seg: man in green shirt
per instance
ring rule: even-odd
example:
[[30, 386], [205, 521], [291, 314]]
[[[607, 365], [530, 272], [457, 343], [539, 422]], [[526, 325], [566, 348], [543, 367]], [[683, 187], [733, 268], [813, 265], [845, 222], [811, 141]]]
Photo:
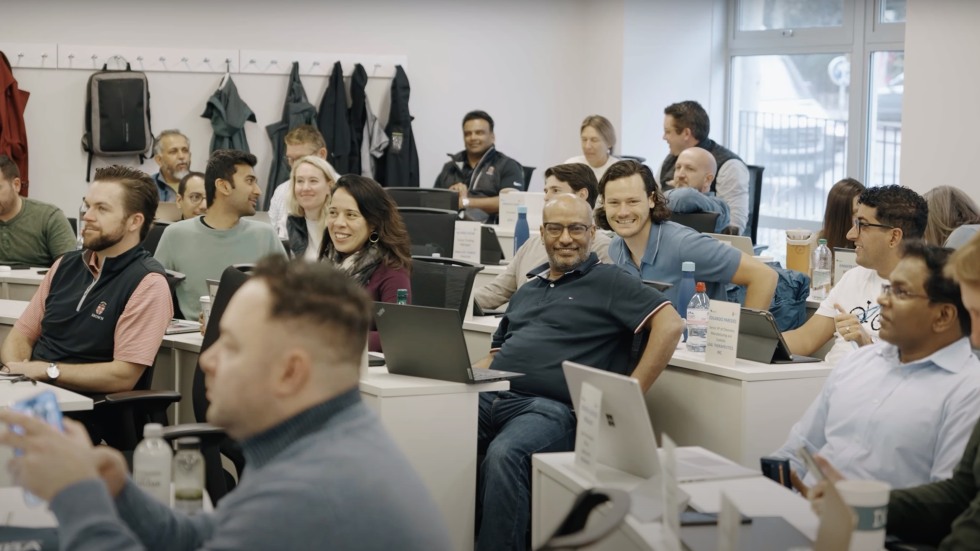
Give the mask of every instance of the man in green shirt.
[[27, 264], [33, 266], [50, 266], [58, 257], [71, 250], [75, 250], [76, 241], [67, 219], [59, 208], [49, 204], [21, 197], [19, 193], [21, 186], [20, 174], [18, 168], [8, 156], [0, 155], [0, 263], [9, 264]]
[[[907, 542], [937, 546], [940, 551], [971, 550], [980, 548], [980, 424], [978, 422], [968, 442], [962, 459], [949, 479], [906, 489], [891, 491], [889, 502], [887, 532]], [[980, 233], [954, 253], [947, 262], [946, 273], [960, 284], [962, 301], [971, 317], [971, 343], [975, 349], [980, 347]], [[823, 458], [818, 456], [817, 461], [829, 480], [836, 482], [843, 477]], [[815, 508], [819, 510], [825, 483], [819, 483], [809, 494]]]

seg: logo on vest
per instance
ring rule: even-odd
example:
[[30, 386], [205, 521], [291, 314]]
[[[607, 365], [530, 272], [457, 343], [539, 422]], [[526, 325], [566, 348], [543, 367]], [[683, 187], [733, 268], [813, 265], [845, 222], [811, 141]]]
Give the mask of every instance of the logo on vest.
[[495, 168], [494, 166], [490, 166], [487, 170], [487, 175], [489, 176], [493, 176], [495, 173]]
[[94, 312], [91, 317], [100, 320], [104, 320], [101, 314], [105, 311], [107, 304], [105, 301], [101, 301], [97, 306]]

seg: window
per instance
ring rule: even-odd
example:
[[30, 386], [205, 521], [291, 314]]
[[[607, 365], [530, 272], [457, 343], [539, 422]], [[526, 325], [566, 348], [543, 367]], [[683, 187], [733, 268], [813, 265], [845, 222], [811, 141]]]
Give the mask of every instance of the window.
[[785, 229], [797, 228], [820, 229], [828, 191], [839, 180], [850, 175], [870, 186], [898, 183], [901, 140], [901, 113], [903, 82], [905, 0], [737, 0], [730, 18], [729, 48], [728, 145], [748, 163], [765, 166], [757, 245], [769, 245], [769, 253], [782, 261], [785, 253]]

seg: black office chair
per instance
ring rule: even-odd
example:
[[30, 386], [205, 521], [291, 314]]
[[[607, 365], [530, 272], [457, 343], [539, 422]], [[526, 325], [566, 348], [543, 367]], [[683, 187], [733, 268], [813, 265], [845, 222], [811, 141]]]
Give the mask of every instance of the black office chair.
[[143, 241], [142, 245], [152, 256], [155, 252], [158, 246], [163, 233], [169, 224], [168, 222], [155, 221]]
[[763, 174], [766, 167], [757, 165], [747, 165], [749, 172], [749, 217], [747, 230], [745, 234], [752, 239], [753, 244], [757, 244], [757, 236], [759, 221], [762, 189], [763, 183]]
[[458, 211], [459, 197], [457, 192], [449, 189], [412, 187], [390, 187], [384, 189], [399, 207], [418, 207]]
[[[612, 533], [616, 528], [620, 526], [629, 512], [631, 501], [629, 494], [622, 490], [607, 488], [595, 488], [583, 492], [578, 496], [572, 508], [556, 531], [537, 551], [554, 551], [568, 549], [578, 549], [596, 544]], [[608, 507], [604, 508], [601, 516], [598, 520], [588, 524], [589, 517], [599, 506], [607, 503]]]
[[460, 260], [442, 257], [413, 256], [411, 279], [412, 291], [412, 301], [413, 305], [458, 309], [461, 320], [465, 317], [476, 275], [485, 267]]
[[536, 167], [532, 166], [522, 166], [523, 170], [524, 184], [524, 190], [526, 191], [530, 189], [531, 179]]
[[641, 156], [627, 155], [620, 155], [617, 157], [621, 160], [633, 160], [639, 163], [645, 163], [646, 158]]
[[182, 273], [171, 270], [166, 270], [166, 278], [170, 291], [174, 313], [173, 316], [176, 319], [184, 319], [184, 315], [180, 309], [176, 293], [177, 286], [186, 279], [186, 275]]
[[76, 237], [77, 239], [78, 233], [78, 219], [73, 217], [68, 217], [67, 219], [69, 223], [73, 233]]
[[689, 227], [701, 233], [715, 233], [716, 223], [719, 213], [713, 212], [698, 212], [694, 213], [671, 213], [670, 220]]
[[413, 255], [430, 256], [434, 254], [444, 257], [452, 257], [455, 233], [455, 223], [458, 218], [457, 210], [436, 209], [419, 207], [399, 207], [398, 210], [404, 222], [412, 244], [411, 251]]

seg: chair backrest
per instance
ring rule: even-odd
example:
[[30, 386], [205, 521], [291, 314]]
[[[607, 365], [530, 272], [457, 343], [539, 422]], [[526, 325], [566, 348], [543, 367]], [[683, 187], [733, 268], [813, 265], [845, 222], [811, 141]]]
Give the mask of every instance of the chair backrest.
[[78, 219], [74, 217], [68, 217], [67, 219], [69, 223], [73, 233], [76, 237], [77, 239], [78, 233]]
[[173, 317], [176, 319], [184, 319], [183, 313], [180, 309], [176, 293], [177, 286], [186, 279], [186, 275], [182, 273], [171, 270], [166, 270], [165, 276], [167, 281], [171, 296], [174, 313]]
[[757, 237], [763, 181], [764, 166], [754, 165], [747, 165], [749, 172], [749, 219], [745, 235], [749, 236], [752, 240], [753, 244], [757, 244]]
[[532, 176], [536, 168], [537, 167], [531, 166], [522, 166], [523, 171], [524, 183], [524, 190], [526, 191], [530, 189], [530, 185]]
[[399, 212], [406, 226], [411, 242], [411, 251], [413, 255], [430, 256], [434, 253], [444, 257], [451, 257], [453, 252], [455, 229], [455, 223], [458, 217], [458, 212], [454, 210], [425, 208], [421, 207], [400, 207]]
[[418, 207], [458, 211], [458, 193], [452, 190], [437, 188], [403, 187], [390, 187], [384, 189], [399, 207]]
[[[200, 348], [201, 354], [216, 342], [220, 335], [219, 322], [232, 296], [250, 277], [248, 273], [237, 266], [230, 266], [222, 273], [217, 293], [213, 302], [204, 337]], [[200, 422], [205, 421], [205, 416], [209, 403], [207, 399], [203, 373], [198, 360], [194, 375], [192, 394], [195, 418]]]
[[671, 213], [670, 220], [689, 227], [701, 233], [715, 233], [716, 223], [719, 213], [715, 212], [698, 212], [696, 213]]
[[[594, 545], [612, 533], [624, 520], [630, 509], [631, 499], [629, 494], [622, 490], [609, 488], [594, 488], [581, 493], [557, 530], [537, 551], [576, 549]], [[601, 516], [588, 523], [592, 511], [604, 503], [608, 503]]]
[[457, 309], [461, 320], [465, 317], [476, 275], [484, 266], [450, 258], [419, 256], [413, 256], [411, 279], [413, 305]]
[[[646, 158], [641, 156], [629, 155], [622, 154], [618, 156], [621, 160], [633, 160], [639, 163], [645, 163]], [[657, 177], [659, 178], [659, 174]]]
[[158, 246], [163, 233], [169, 224], [168, 222], [163, 222], [155, 221], [148, 232], [142, 243], [143, 247], [152, 255], [155, 254], [155, 251]]

